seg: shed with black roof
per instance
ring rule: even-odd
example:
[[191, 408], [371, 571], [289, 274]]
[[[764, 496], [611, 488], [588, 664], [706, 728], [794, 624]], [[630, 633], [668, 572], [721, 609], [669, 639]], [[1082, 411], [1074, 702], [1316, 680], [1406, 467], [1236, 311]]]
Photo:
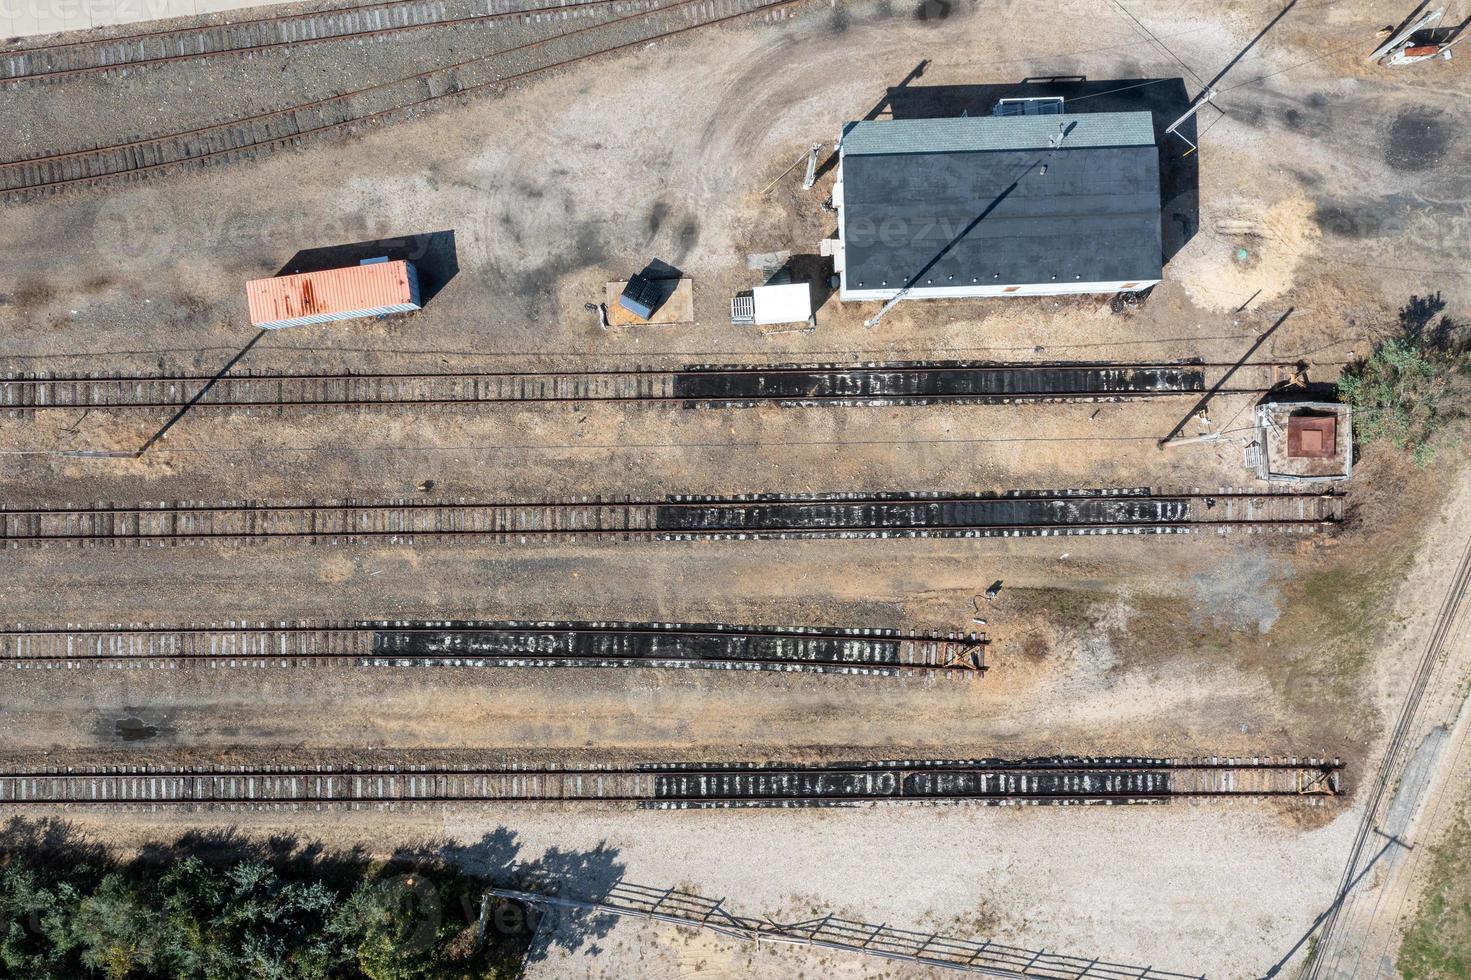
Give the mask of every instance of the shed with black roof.
[[889, 300], [903, 293], [904, 299], [1111, 293], [1143, 290], [1161, 281], [1163, 265], [1159, 166], [1152, 114], [1143, 111], [865, 121], [846, 125], [839, 147], [839, 172], [833, 200], [838, 212], [839, 239], [830, 243], [843, 300]]

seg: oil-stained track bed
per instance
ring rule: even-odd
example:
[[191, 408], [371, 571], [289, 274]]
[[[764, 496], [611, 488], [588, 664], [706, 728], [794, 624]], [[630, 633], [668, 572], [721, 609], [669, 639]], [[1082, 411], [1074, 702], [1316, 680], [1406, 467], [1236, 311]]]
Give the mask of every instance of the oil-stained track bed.
[[1162, 493], [1141, 488], [962, 494], [896, 492], [719, 496], [672, 496], [660, 501], [571, 500], [521, 503], [466, 500], [169, 502], [154, 504], [0, 508], [0, 540], [7, 546], [73, 544], [158, 545], [211, 541], [283, 540], [328, 543], [372, 540], [399, 544], [417, 539], [570, 540], [730, 540], [800, 538], [993, 537], [1214, 532], [1310, 531], [1338, 524], [1345, 516], [1345, 498], [1337, 493], [1309, 494], [1232, 489]]
[[[608, 370], [334, 374], [285, 374], [112, 376], [98, 375], [30, 376], [15, 374], [0, 381], [0, 409], [18, 417], [49, 409], [222, 409], [241, 410], [416, 406], [464, 406], [530, 402], [648, 402], [703, 406], [741, 406], [768, 403], [796, 406], [930, 405], [1030, 401], [1104, 401], [1199, 393], [1205, 391], [1207, 371], [1218, 376], [1226, 366], [1195, 364], [1003, 364], [957, 361], [860, 364], [699, 365]], [[1221, 390], [1256, 392], [1270, 388], [1269, 365], [1253, 365], [1258, 387]]]
[[569, 801], [635, 804], [642, 808], [781, 807], [838, 806], [878, 802], [1020, 804], [1157, 804], [1180, 798], [1295, 797], [1311, 800], [1339, 795], [1341, 763], [1337, 759], [1296, 758], [1124, 759], [1055, 758], [1026, 760], [936, 760], [850, 763], [828, 765], [655, 763], [618, 767], [439, 768], [403, 766], [368, 769], [131, 767], [120, 769], [0, 772], [0, 806], [34, 804], [157, 806], [165, 805], [300, 806], [526, 801]]
[[185, 665], [248, 666], [347, 664], [362, 667], [646, 667], [805, 672], [893, 676], [925, 671], [975, 677], [985, 672], [984, 639], [977, 635], [907, 634], [884, 628], [784, 627], [700, 624], [586, 622], [365, 620], [335, 623], [240, 623], [193, 626], [126, 625], [43, 628], [0, 627], [0, 662], [19, 668], [74, 668], [88, 665], [173, 668]]

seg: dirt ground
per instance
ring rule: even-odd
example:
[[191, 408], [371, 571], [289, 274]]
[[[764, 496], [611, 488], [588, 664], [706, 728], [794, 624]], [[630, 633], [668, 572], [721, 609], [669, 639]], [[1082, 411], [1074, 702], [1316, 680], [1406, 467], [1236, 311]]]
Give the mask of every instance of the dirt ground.
[[[1471, 548], [1471, 535], [1459, 524], [1439, 528], [1450, 544], [1439, 563], [1419, 565], [1406, 584], [1421, 599], [1403, 603], [1396, 612], [1407, 623], [1434, 619], [1444, 601], [1452, 604], [1440, 651], [1432, 662], [1418, 710], [1405, 726], [1405, 760], [1390, 782], [1386, 808], [1374, 824], [1358, 866], [1360, 878], [1343, 903], [1333, 944], [1322, 950], [1325, 976], [1336, 978], [1376, 975], [1437, 976], [1455, 974], [1457, 962], [1464, 963], [1470, 937], [1455, 890], [1466, 876], [1459, 870], [1466, 860], [1465, 815], [1468, 781], [1467, 733], [1471, 726], [1466, 692], [1471, 688], [1471, 609], [1463, 592], [1458, 601], [1451, 584], [1455, 568]], [[1380, 662], [1373, 667], [1374, 684], [1392, 692], [1406, 687], [1407, 673]], [[1461, 481], [1451, 501], [1463, 512], [1471, 506], [1471, 482]], [[1443, 919], [1433, 910], [1449, 890], [1452, 914]], [[1406, 955], [1400, 944], [1407, 932], [1420, 955]], [[1441, 951], [1445, 959], [1434, 968], [1433, 957], [1422, 959], [1428, 948]]]
[[[1201, 119], [1200, 214], [1146, 305], [1119, 315], [1095, 299], [904, 303], [870, 331], [871, 305], [825, 303], [812, 333], [767, 334], [727, 322], [729, 296], [757, 283], [746, 255], [782, 249], [810, 255], [830, 232], [831, 172], [808, 193], [789, 164], [870, 110], [923, 61], [918, 87], [1085, 74], [1090, 80], [1180, 78], [1196, 92], [1282, 9], [1268, 0], [1129, 5], [1168, 53], [1109, 2], [800, 5], [787, 22], [716, 30], [516, 85], [511, 91], [261, 161], [0, 208], [0, 367], [9, 372], [218, 370], [250, 340], [241, 281], [272, 274], [301, 249], [452, 229], [456, 272], [414, 316], [273, 333], [248, 354], [242, 369], [428, 370], [934, 358], [1233, 362], [1281, 320], [1254, 360], [1303, 363], [1323, 382], [1391, 330], [1413, 296], [1458, 319], [1471, 307], [1471, 172], [1453, 114], [1468, 90], [1463, 60], [1391, 73], [1362, 63], [1377, 28], [1406, 14], [1393, 2], [1299, 4], [1233, 67]], [[759, 543], [205, 547], [0, 551], [0, 621], [38, 625], [354, 617], [629, 619], [969, 629], [976, 592], [1000, 578], [1004, 592], [987, 608], [994, 669], [981, 682], [650, 671], [7, 670], [0, 688], [0, 753], [8, 763], [87, 758], [361, 757], [436, 752], [744, 758], [1073, 753], [1341, 755], [1354, 788], [1374, 770], [1382, 731], [1427, 627], [1423, 601], [1466, 533], [1469, 511], [1446, 492], [1467, 477], [1454, 451], [1425, 471], [1368, 451], [1355, 470], [1349, 526], [1332, 535]], [[686, 886], [756, 915], [804, 908], [1214, 976], [1257, 976], [1290, 951], [1331, 897], [1358, 817], [1352, 802], [1314, 809], [1225, 802], [1133, 810], [940, 808], [659, 814], [485, 807], [452, 812], [72, 815], [86, 831], [126, 844], [196, 825], [301, 835], [385, 851], [408, 839], [476, 840], [500, 827], [519, 833], [525, 853], [611, 846], [633, 882]], [[515, 497], [755, 491], [1251, 485], [1241, 457], [1252, 398], [1222, 395], [1207, 408], [1221, 442], [1161, 452], [1155, 444], [1190, 408], [1186, 400], [1092, 405], [708, 410], [603, 406], [506, 407], [463, 413], [254, 416], [194, 413], [138, 461], [58, 455], [139, 447], [165, 420], [92, 411], [0, 420], [5, 503], [407, 495], [430, 479], [436, 496]], [[167, 130], [179, 120], [267, 108], [434, 62], [440, 48], [350, 43], [231, 64], [229, 92], [200, 64], [85, 81], [59, 102], [34, 94], [0, 105], [0, 119], [37, 151]], [[535, 967], [542, 976], [909, 974], [903, 967], [736, 943], [626, 922]], [[603, 332], [581, 305], [656, 257], [695, 278], [695, 324]], [[157, 734], [129, 741], [130, 719]]]

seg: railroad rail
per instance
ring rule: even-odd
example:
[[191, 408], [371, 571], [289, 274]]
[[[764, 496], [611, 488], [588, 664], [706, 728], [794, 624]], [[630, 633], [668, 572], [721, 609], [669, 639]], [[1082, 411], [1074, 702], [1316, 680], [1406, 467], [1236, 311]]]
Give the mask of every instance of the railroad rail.
[[[1320, 926], [1301, 976], [1307, 980], [1315, 980], [1319, 977], [1356, 976], [1367, 954], [1361, 948], [1351, 967], [1343, 961], [1354, 952], [1354, 932], [1341, 929], [1342, 916], [1348, 914], [1349, 930], [1365, 928], [1361, 905], [1370, 898], [1354, 887], [1384, 852], [1374, 852], [1369, 841], [1385, 827], [1392, 834], [1405, 832], [1393, 829], [1392, 811], [1398, 807], [1407, 769], [1411, 767], [1417, 738], [1429, 722], [1454, 723], [1421, 715], [1427, 692], [1449, 680], [1440, 676], [1447, 665], [1446, 646], [1455, 641], [1456, 625], [1471, 589], [1471, 539], [1467, 539], [1446, 590], [1386, 746], [1379, 767], [1366, 792], [1367, 800], [1336, 894], [1338, 898], [1315, 925]], [[1379, 915], [1383, 889], [1389, 887], [1381, 882], [1368, 915], [1370, 922]], [[1419, 806], [1434, 777], [1427, 777], [1427, 782], [1409, 802], [1408, 814]], [[1385, 848], [1400, 842], [1401, 837], [1387, 836]], [[1451, 754], [1454, 760], [1458, 747]]]
[[212, 541], [286, 540], [323, 543], [374, 540], [397, 545], [418, 539], [575, 540], [582, 539], [729, 540], [809, 538], [999, 537], [1257, 531], [1312, 531], [1339, 523], [1345, 516], [1345, 499], [1339, 493], [1307, 494], [1231, 488], [1211, 492], [1155, 493], [1146, 488], [961, 494], [895, 492], [717, 496], [672, 495], [659, 501], [581, 499], [524, 503], [463, 500], [177, 502], [53, 507], [0, 507], [0, 542], [7, 546], [71, 544], [156, 545]]
[[222, 23], [85, 39], [0, 51], [0, 85], [32, 81], [55, 81], [81, 76], [231, 55], [246, 57], [269, 51], [344, 40], [381, 39], [412, 31], [520, 19], [533, 23], [566, 21], [619, 0], [570, 0], [558, 4], [535, 0], [529, 5], [486, 0], [474, 5], [455, 0], [390, 0], [341, 8], [275, 15]]
[[55, 627], [0, 626], [0, 663], [20, 668], [133, 667], [318, 665], [345, 664], [360, 667], [646, 667], [829, 673], [889, 676], [917, 673], [978, 677], [985, 673], [985, 638], [978, 634], [905, 633], [885, 628], [797, 627], [664, 623], [512, 621], [356, 620], [341, 622], [252, 622], [185, 626], [136, 624]]
[[[1203, 393], [1208, 367], [1201, 364], [1003, 364], [957, 361], [848, 364], [702, 365], [607, 370], [306, 374], [268, 373], [235, 375], [13, 376], [0, 379], [0, 409], [18, 417], [50, 409], [146, 410], [178, 408], [248, 410], [413, 406], [463, 406], [534, 402], [651, 402], [698, 406], [741, 406], [769, 403], [792, 406], [852, 406], [1005, 403], [1024, 401], [1101, 401]], [[1229, 390], [1260, 392], [1272, 386], [1264, 376], [1261, 387]]]
[[[646, 45], [757, 14], [779, 14], [798, 0], [676, 0], [660, 5], [654, 0], [619, 0], [601, 11], [611, 16], [594, 24], [491, 52], [473, 59], [307, 103], [189, 130], [75, 151], [39, 155], [0, 163], [0, 200], [24, 201], [66, 190], [123, 178], [137, 178], [184, 166], [210, 165], [252, 159], [264, 152], [301, 145], [306, 139], [397, 118], [441, 100], [500, 86], [595, 57]], [[616, 24], [621, 41], [609, 45], [600, 33]]]
[[562, 801], [635, 804], [641, 808], [676, 809], [736, 807], [823, 807], [885, 802], [931, 803], [1120, 804], [1162, 803], [1183, 798], [1278, 797], [1316, 798], [1340, 794], [1340, 761], [1316, 758], [1259, 758], [1160, 759], [1139, 758], [996, 760], [920, 760], [807, 765], [782, 763], [745, 764], [649, 763], [630, 766], [453, 768], [404, 765], [365, 769], [262, 767], [203, 768], [150, 766], [0, 772], [0, 806], [33, 804], [144, 805], [303, 805]]

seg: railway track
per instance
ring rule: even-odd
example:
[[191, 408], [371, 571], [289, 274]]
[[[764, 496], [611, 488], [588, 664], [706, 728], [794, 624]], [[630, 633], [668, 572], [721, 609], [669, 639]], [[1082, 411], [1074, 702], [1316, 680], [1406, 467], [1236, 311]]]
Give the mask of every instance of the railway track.
[[[0, 200], [24, 201], [66, 190], [122, 178], [137, 178], [174, 168], [235, 162], [257, 157], [261, 153], [302, 144], [306, 139], [386, 121], [442, 100], [498, 86], [602, 55], [643, 46], [704, 28], [754, 15], [779, 13], [797, 0], [676, 0], [660, 5], [654, 0], [618, 0], [599, 10], [609, 16], [597, 23], [485, 54], [474, 59], [327, 98], [191, 130], [76, 151], [41, 155], [0, 163]], [[603, 33], [616, 25], [619, 41], [610, 44]]]
[[976, 678], [985, 672], [984, 639], [977, 635], [904, 634], [896, 630], [653, 623], [578, 622], [367, 620], [330, 623], [237, 623], [188, 626], [136, 624], [48, 628], [0, 626], [0, 664], [29, 669], [71, 669], [84, 666], [175, 668], [188, 665], [220, 667], [347, 664], [359, 667], [624, 667], [691, 668], [895, 676], [936, 672]]
[[[1414, 739], [1422, 733], [1427, 722], [1420, 712], [1427, 693], [1441, 679], [1446, 645], [1453, 641], [1454, 629], [1471, 588], [1471, 540], [1467, 541], [1440, 605], [1430, 633], [1385, 748], [1378, 771], [1368, 787], [1367, 800], [1337, 889], [1337, 899], [1325, 913], [1315, 937], [1316, 943], [1300, 975], [1306, 980], [1316, 980], [1320, 977], [1357, 976], [1364, 953], [1360, 952], [1351, 968], [1342, 962], [1352, 954], [1353, 933], [1345, 934], [1340, 928], [1341, 917], [1347, 913], [1352, 924], [1360, 903], [1367, 900], [1363, 891], [1355, 891], [1355, 886], [1378, 859], [1371, 844], [1395, 803], [1395, 796], [1413, 756]], [[1397, 838], [1387, 837], [1387, 844], [1403, 844]], [[1415, 799], [1410, 805], [1412, 811], [1421, 804]], [[1362, 886], [1372, 894], [1371, 885]]]
[[1336, 493], [1310, 494], [1227, 489], [1210, 492], [1156, 493], [1143, 489], [1011, 491], [1003, 494], [849, 493], [711, 497], [674, 495], [658, 501], [571, 500], [521, 503], [462, 500], [176, 502], [130, 505], [103, 504], [81, 507], [0, 507], [0, 542], [7, 546], [71, 544], [158, 545], [212, 541], [290, 540], [308, 542], [380, 541], [397, 544], [419, 539], [572, 540], [582, 539], [731, 540], [790, 538], [997, 537], [1214, 532], [1312, 531], [1344, 520], [1344, 498]]
[[[646, 402], [714, 406], [739, 406], [773, 402], [784, 405], [908, 405], [1108, 400], [1202, 393], [1208, 371], [1223, 366], [1192, 364], [1000, 364], [956, 361], [861, 364], [695, 365], [669, 368], [551, 371], [295, 374], [111, 376], [98, 375], [12, 376], [0, 380], [0, 409], [19, 417], [50, 409], [190, 409], [279, 410], [391, 406], [463, 406], [534, 402]], [[1264, 377], [1262, 387], [1240, 390], [1263, 391], [1272, 384]]]
[[[1094, 402], [1198, 394], [1228, 366], [1200, 363], [1004, 363], [935, 361], [846, 364], [837, 363], [657, 366], [579, 371], [485, 371], [288, 374], [283, 372], [231, 375], [28, 375], [15, 372], [0, 380], [0, 410], [19, 417], [56, 409], [96, 409], [101, 412], [183, 408], [240, 411], [308, 411], [314, 409], [470, 406], [533, 402], [629, 402], [722, 408], [770, 403], [786, 406], [996, 405], [1018, 402]], [[1220, 394], [1261, 393], [1278, 383], [1278, 366], [1261, 363], [1243, 387], [1215, 387]]]
[[82, 40], [0, 51], [0, 86], [25, 82], [56, 81], [88, 75], [231, 55], [248, 56], [284, 48], [355, 39], [379, 39], [424, 29], [520, 19], [534, 23], [560, 23], [613, 3], [618, 0], [572, 0], [557, 4], [542, 0], [514, 3], [497, 0], [469, 3], [464, 0], [391, 0], [341, 8], [261, 17], [231, 22]]
[[370, 769], [259, 767], [128, 767], [0, 772], [0, 807], [44, 804], [145, 807], [195, 805], [320, 807], [336, 805], [546, 801], [629, 804], [656, 809], [839, 806], [867, 803], [1114, 804], [1162, 803], [1181, 798], [1296, 797], [1312, 800], [1339, 795], [1341, 764], [1337, 759], [1289, 758], [1138, 759], [930, 760], [819, 765], [649, 763], [629, 766], [452, 768], [388, 765]]

